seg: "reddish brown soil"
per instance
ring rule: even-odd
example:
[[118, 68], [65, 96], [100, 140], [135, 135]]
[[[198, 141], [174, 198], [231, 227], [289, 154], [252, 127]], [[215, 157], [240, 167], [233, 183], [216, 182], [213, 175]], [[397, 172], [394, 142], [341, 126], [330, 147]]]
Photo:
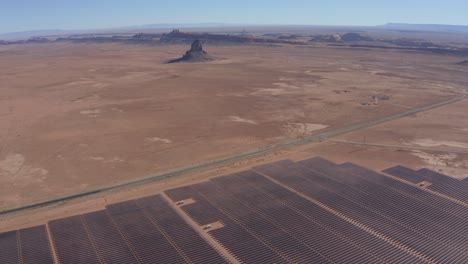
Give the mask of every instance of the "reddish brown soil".
[[[249, 46], [204, 47], [211, 55], [227, 59], [208, 63], [167, 65], [162, 62], [180, 55], [186, 50], [187, 46], [150, 46], [107, 44], [38, 44], [0, 47], [0, 177], [0, 209], [4, 209], [138, 179], [172, 169], [183, 167], [350, 125], [452, 97], [465, 89], [468, 78], [461, 66], [454, 65], [452, 57], [384, 51], [358, 51], [354, 49], [282, 46], [275, 47]], [[328, 158], [344, 159], [343, 153], [356, 146], [335, 147], [340, 143], [324, 143], [325, 148], [315, 147], [299, 155], [312, 155], [321, 154]], [[101, 207], [105, 203], [98, 199], [75, 205], [84, 210]], [[374, 103], [371, 96], [382, 94], [389, 95], [391, 100], [363, 106], [364, 101]], [[51, 217], [61, 214], [76, 214], [76, 207], [71, 207], [46, 216]], [[199, 180], [198, 176], [174, 180], [178, 184]], [[157, 184], [152, 191], [164, 189], [164, 181]], [[232, 169], [227, 167], [217, 170], [218, 174], [228, 172]], [[336, 94], [335, 90], [350, 90], [346, 93]], [[130, 191], [135, 195], [140, 195], [140, 191]], [[133, 196], [127, 193], [120, 198]]]

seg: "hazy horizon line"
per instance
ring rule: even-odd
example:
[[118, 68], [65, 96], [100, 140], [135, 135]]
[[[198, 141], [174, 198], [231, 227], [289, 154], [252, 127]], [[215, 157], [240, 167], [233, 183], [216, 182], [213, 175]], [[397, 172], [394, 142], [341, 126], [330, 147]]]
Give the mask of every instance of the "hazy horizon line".
[[394, 22], [388, 22], [383, 24], [373, 25], [361, 25], [339, 24], [334, 25], [320, 24], [244, 24], [230, 23], [208, 22], [204, 22], [202, 23], [151, 23], [127, 26], [100, 28], [92, 28], [70, 29], [59, 28], [39, 29], [24, 30], [0, 32], [0, 36], [4, 36], [19, 34], [49, 32], [53, 35], [53, 32], [59, 33], [74, 32], [93, 32], [118, 30], [157, 29], [191, 28], [205, 28], [228, 27], [286, 27], [284, 26], [292, 27], [296, 26], [297, 27], [379, 27], [395, 25], [425, 26], [444, 27], [442, 26], [457, 27], [468, 27], [468, 25], [441, 24], [433, 23], [416, 23]]

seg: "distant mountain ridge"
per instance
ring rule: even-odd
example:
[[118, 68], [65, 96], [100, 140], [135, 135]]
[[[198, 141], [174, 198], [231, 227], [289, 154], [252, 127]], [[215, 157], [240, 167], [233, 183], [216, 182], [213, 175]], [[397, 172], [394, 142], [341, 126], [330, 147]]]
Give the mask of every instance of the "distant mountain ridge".
[[38, 30], [24, 31], [14, 32], [0, 33], [0, 40], [12, 40], [27, 39], [33, 37], [55, 36], [58, 35], [83, 34], [86, 34], [108, 32], [112, 32], [125, 30], [154, 29], [163, 29], [186, 28], [206, 28], [219, 27], [240, 26], [238, 25], [223, 23], [195, 23], [191, 24], [187, 23], [183, 24], [169, 23], [160, 23], [158, 24], [146, 24], [134, 26], [119, 27], [115, 28], [101, 29], [68, 30], [59, 29], [43, 30]]
[[182, 24], [158, 23], [160, 24], [147, 24], [135, 26], [130, 26], [118, 28], [119, 29], [157, 29], [162, 28], [160, 29], [173, 28], [199, 28], [216, 27], [220, 27], [233, 26], [232, 24], [222, 23], [200, 23], [192, 24], [188, 23]]
[[55, 35], [68, 34], [74, 34], [83, 32], [84, 31], [65, 30], [56, 29], [52, 30], [37, 30], [27, 31], [15, 32], [11, 32], [0, 34], [0, 39], [8, 40], [19, 39], [25, 39], [33, 37], [38, 37]]
[[468, 26], [462, 25], [455, 25], [433, 24], [419, 24], [397, 23], [388, 23], [386, 24], [378, 27], [390, 29], [405, 30], [411, 30], [432, 31], [451, 31], [464, 32], [468, 33]]
[[[146, 24], [134, 26], [118, 27], [114, 28], [100, 29], [67, 30], [60, 29], [44, 30], [37, 30], [17, 32], [0, 33], [0, 40], [14, 40], [27, 39], [33, 37], [41, 37], [62, 35], [83, 34], [102, 33], [119, 32], [133, 30], [161, 29], [204, 28], [229, 27], [236, 27], [243, 26], [241, 27], [257, 26], [259, 25], [243, 25], [239, 24], [217, 23], [160, 23], [158, 24]], [[365, 28], [378, 28], [395, 30], [416, 31], [455, 32], [468, 33], [468, 26], [462, 25], [425, 24], [390, 23], [389, 24]], [[264, 27], [273, 26], [282, 26], [280, 25], [261, 25]]]

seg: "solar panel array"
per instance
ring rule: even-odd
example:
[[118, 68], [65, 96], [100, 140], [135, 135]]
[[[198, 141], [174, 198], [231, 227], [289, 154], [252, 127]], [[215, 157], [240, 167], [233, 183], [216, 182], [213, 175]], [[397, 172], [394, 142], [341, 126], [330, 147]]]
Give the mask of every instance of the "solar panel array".
[[424, 182], [429, 183], [428, 189], [450, 197], [458, 200], [465, 203], [468, 203], [468, 181], [464, 180], [459, 180], [437, 172], [424, 168], [417, 171], [411, 169], [403, 166], [395, 166], [382, 171], [388, 174], [399, 178], [406, 181], [417, 184]]
[[[216, 178], [210, 181], [166, 191], [167, 195], [174, 201], [192, 199], [197, 202], [180, 207], [193, 219], [201, 225], [219, 221], [224, 223], [224, 228], [210, 232], [212, 237], [227, 248], [240, 262], [256, 263], [264, 259], [270, 264], [275, 257], [275, 262], [296, 263], [425, 263], [429, 262], [448, 263], [468, 263], [468, 204], [461, 204], [429, 192], [415, 184], [404, 183], [386, 175], [349, 163], [339, 165], [319, 158], [315, 158], [297, 162], [285, 160], [256, 167], [252, 170]], [[233, 248], [229, 229], [235, 230], [239, 237], [234, 240], [246, 241]], [[258, 248], [258, 254], [249, 254], [249, 248]]]
[[[160, 194], [109, 205], [104, 210], [50, 221], [48, 225], [8, 232], [0, 234], [0, 263], [226, 263], [234, 261], [244, 263], [468, 263], [468, 181], [461, 181], [428, 169], [414, 170], [400, 166], [390, 168], [381, 173], [350, 163], [336, 164], [318, 157], [297, 162], [286, 160], [254, 167], [250, 170], [212, 179], [208, 181], [166, 191], [167, 199]], [[213, 241], [209, 242], [204, 236], [210, 236]], [[423, 186], [421, 182], [431, 183]], [[213, 245], [221, 246], [223, 251]]]
[[160, 194], [157, 195], [110, 205], [104, 210], [56, 220], [49, 222], [52, 239], [59, 263], [120, 263], [124, 264], [137, 263], [226, 263], [225, 259], [213, 248], [187, 223], [177, 213]]
[[14, 231], [0, 233], [0, 263], [17, 263], [32, 264], [53, 263], [53, 258], [48, 236], [45, 225], [33, 227]]

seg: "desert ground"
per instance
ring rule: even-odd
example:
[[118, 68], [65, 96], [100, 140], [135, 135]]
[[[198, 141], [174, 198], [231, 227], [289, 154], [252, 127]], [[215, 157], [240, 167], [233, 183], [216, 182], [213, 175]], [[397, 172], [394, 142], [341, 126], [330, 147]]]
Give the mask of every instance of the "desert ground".
[[[465, 116], [468, 110], [465, 101], [461, 101], [453, 104], [436, 109], [369, 128], [349, 133], [338, 137], [331, 141], [335, 143], [353, 145], [356, 147], [366, 146], [365, 150], [381, 150], [382, 152], [393, 153], [398, 158], [392, 159], [396, 162], [405, 163], [410, 166], [415, 168], [426, 167], [449, 175], [459, 179], [468, 178], [468, 121]], [[355, 153], [358, 157], [361, 154]], [[387, 157], [382, 160], [389, 160]]]
[[[277, 45], [207, 45], [206, 52], [220, 59], [206, 63], [164, 64], [167, 60], [179, 57], [189, 48], [185, 45], [148, 45], [56, 43], [12, 46], [0, 46], [0, 211], [49, 199], [128, 182], [164, 172], [251, 151], [399, 113], [466, 94], [468, 79], [466, 66], [456, 65], [461, 58], [424, 53], [336, 47]], [[468, 122], [465, 117], [468, 107], [465, 100], [453, 104], [325, 140], [279, 151], [248, 160], [215, 168], [210, 171], [167, 180], [86, 201], [79, 204], [74, 202], [47, 215], [48, 217], [103, 207], [106, 202], [125, 199], [173, 186], [189, 183], [274, 159], [319, 156], [336, 161], [351, 161], [376, 169], [382, 169], [396, 164], [437, 169], [458, 178], [468, 177]], [[13, 222], [21, 223], [21, 217], [14, 220], [4, 219], [1, 229], [10, 229]], [[39, 222], [47, 217], [43, 215], [37, 218]]]

